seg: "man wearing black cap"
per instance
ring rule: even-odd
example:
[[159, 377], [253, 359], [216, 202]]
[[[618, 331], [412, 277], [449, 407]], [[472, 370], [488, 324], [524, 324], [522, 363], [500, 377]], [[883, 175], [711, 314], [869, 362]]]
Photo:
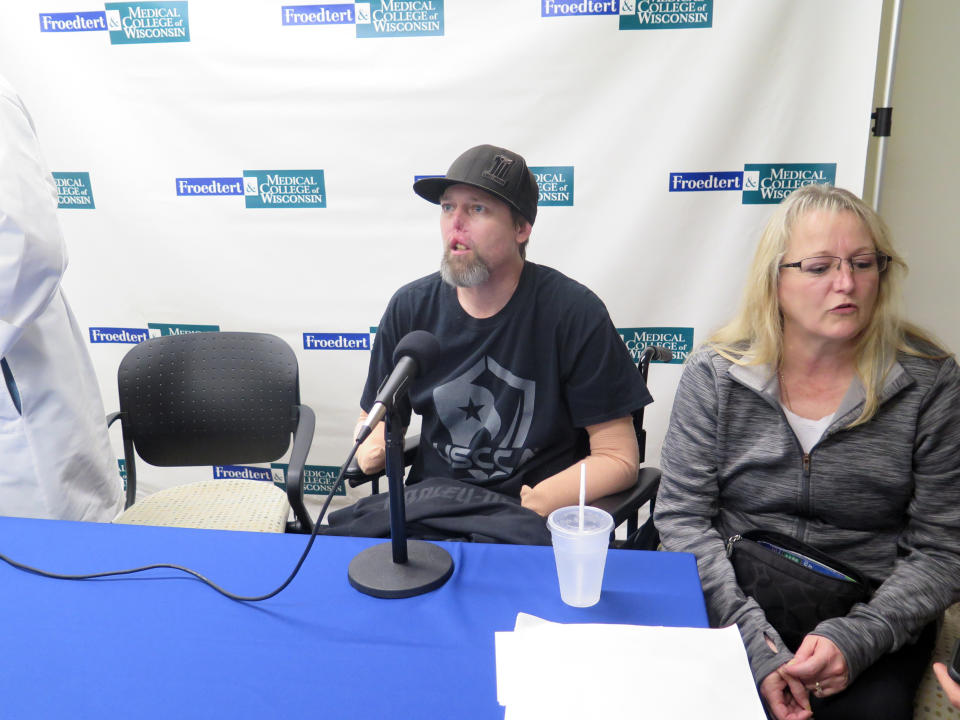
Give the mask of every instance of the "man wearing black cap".
[[[420, 449], [407, 484], [429, 477], [454, 478], [519, 498], [523, 506], [543, 515], [579, 500], [580, 460], [586, 456], [587, 501], [626, 489], [637, 479], [638, 449], [631, 414], [652, 400], [602, 302], [590, 290], [554, 270], [525, 260], [525, 250], [537, 214], [538, 186], [524, 159], [510, 150], [482, 144], [457, 157], [444, 177], [421, 178], [414, 185], [415, 193], [441, 207], [442, 270], [402, 287], [392, 298], [378, 328], [361, 403], [364, 418], [373, 405], [380, 382], [391, 372], [394, 347], [409, 331], [426, 330], [438, 337], [442, 351], [427, 374], [413, 381], [399, 411], [407, 422], [412, 409], [422, 416]], [[381, 470], [384, 460], [382, 427], [375, 430], [359, 449], [358, 462], [366, 473]]]

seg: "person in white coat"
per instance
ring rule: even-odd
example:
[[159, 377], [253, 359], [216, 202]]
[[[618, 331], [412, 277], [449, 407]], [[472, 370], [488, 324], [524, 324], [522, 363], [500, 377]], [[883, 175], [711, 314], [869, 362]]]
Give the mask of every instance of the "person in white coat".
[[99, 388], [82, 334], [59, 285], [67, 264], [67, 254], [56, 213], [56, 188], [42, 156], [32, 119], [14, 89], [0, 76], [0, 354], [3, 379], [0, 383], [0, 515], [109, 522], [123, 508], [122, 487], [116, 461], [109, 443]]

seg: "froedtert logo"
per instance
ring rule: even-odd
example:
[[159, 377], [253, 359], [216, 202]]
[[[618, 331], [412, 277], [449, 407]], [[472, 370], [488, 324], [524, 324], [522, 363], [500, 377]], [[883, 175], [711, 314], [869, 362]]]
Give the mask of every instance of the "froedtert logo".
[[683, 364], [693, 346], [694, 330], [690, 327], [640, 327], [636, 328], [616, 328], [636, 364], [639, 362], [641, 354], [647, 346], [657, 346], [666, 348], [672, 351], [673, 357], [669, 363], [674, 364]]
[[348, 4], [310, 5], [293, 5], [281, 7], [283, 25], [317, 25], [340, 24], [355, 24], [354, 3]]
[[177, 196], [231, 195], [244, 196], [243, 177], [223, 177], [217, 178], [199, 177], [197, 178], [176, 178], [176, 192]]
[[645, 30], [707, 28], [712, 27], [713, 0], [665, 0], [661, 1], [641, 0], [620, 0], [619, 30]]
[[793, 163], [789, 164], [748, 164], [744, 165], [742, 204], [777, 204], [792, 192], [800, 187], [811, 184], [834, 183], [836, 175], [836, 163], [822, 163], [814, 164]]
[[326, 197], [323, 170], [243, 170], [243, 186], [247, 208], [326, 208]]
[[221, 328], [217, 325], [176, 324], [164, 323], [148, 323], [149, 332], [151, 337], [178, 335], [205, 332], [218, 332]]
[[670, 172], [668, 192], [728, 191], [733, 190], [742, 190], [743, 171], [715, 171], [713, 172]]
[[111, 44], [128, 44], [189, 42], [188, 2], [183, 1], [171, 2], [117, 2], [105, 3], [107, 27], [109, 31]]
[[90, 343], [106, 343], [137, 344], [146, 340], [150, 337], [149, 330], [140, 328], [98, 327], [88, 327]]
[[262, 481], [273, 481], [273, 476], [270, 468], [264, 468], [253, 466], [221, 465], [216, 465], [212, 467], [214, 479], [244, 479]]
[[371, 0], [367, 2], [356, 2], [356, 38], [393, 37], [440, 36], [444, 35], [444, 0]]
[[82, 12], [39, 13], [40, 32], [70, 32], [103, 31], [107, 30], [106, 15], [104, 11], [86, 11]]
[[536, 178], [539, 188], [538, 206], [572, 206], [574, 202], [574, 166], [543, 166], [529, 168]]
[[58, 208], [65, 209], [95, 209], [89, 172], [52, 172], [56, 187], [58, 199]]
[[541, 17], [556, 17], [582, 15], [617, 15], [619, 11], [619, 0], [541, 0]]
[[305, 333], [303, 335], [303, 346], [305, 350], [371, 350], [370, 335], [366, 333]]
[[[304, 480], [303, 485], [305, 494], [320, 495], [329, 494], [337, 478], [340, 468], [336, 466], [327, 466], [305, 465], [304, 470]], [[286, 477], [288, 470], [288, 463], [271, 463], [274, 484], [282, 489], [286, 490]], [[335, 495], [346, 495], [344, 484], [339, 487]]]

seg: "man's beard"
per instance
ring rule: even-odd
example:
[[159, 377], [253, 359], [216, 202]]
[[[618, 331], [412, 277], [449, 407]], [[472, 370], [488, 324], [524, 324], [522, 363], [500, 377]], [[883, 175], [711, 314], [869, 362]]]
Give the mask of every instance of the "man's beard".
[[490, 276], [490, 269], [480, 256], [474, 251], [472, 259], [460, 258], [454, 258], [448, 248], [444, 253], [441, 263], [441, 274], [443, 281], [454, 287], [468, 288], [477, 286], [487, 281]]

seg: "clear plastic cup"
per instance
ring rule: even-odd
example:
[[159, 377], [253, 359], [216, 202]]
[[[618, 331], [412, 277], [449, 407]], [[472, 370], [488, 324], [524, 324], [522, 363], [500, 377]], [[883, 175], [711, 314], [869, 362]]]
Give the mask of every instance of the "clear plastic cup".
[[605, 511], [585, 505], [583, 529], [579, 527], [579, 506], [558, 508], [550, 514], [547, 521], [552, 537], [561, 597], [564, 603], [576, 607], [588, 607], [597, 603], [600, 597], [606, 556], [613, 527], [613, 517]]

